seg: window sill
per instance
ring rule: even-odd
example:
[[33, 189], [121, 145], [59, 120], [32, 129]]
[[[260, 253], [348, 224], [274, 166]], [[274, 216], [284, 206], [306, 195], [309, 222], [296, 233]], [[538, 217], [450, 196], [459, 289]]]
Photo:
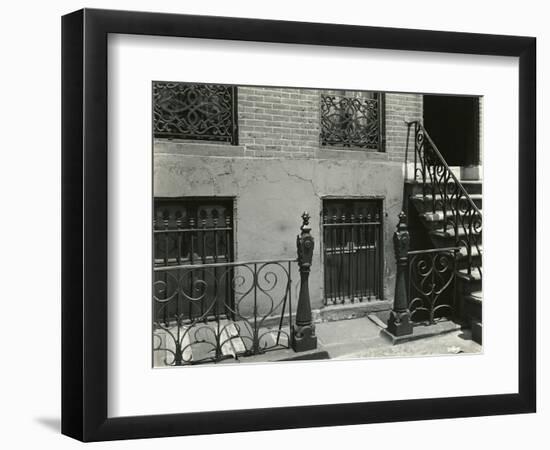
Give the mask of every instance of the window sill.
[[203, 141], [203, 142], [196, 141], [180, 140], [156, 139], [154, 141], [154, 154], [173, 154], [182, 155], [205, 156], [245, 156], [244, 146], [238, 145], [232, 145], [229, 143]]

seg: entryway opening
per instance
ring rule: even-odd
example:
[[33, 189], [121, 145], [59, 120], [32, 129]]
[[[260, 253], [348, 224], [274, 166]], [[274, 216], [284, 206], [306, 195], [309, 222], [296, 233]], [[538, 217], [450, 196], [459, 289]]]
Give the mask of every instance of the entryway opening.
[[457, 166], [464, 167], [480, 165], [480, 97], [470, 96], [424, 95], [423, 105], [424, 125], [442, 155], [449, 166]]

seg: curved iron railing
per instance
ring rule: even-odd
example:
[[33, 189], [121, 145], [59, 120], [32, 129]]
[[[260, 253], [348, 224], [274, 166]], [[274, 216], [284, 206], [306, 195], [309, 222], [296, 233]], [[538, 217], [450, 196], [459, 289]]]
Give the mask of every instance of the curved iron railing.
[[466, 254], [466, 269], [469, 276], [479, 274], [480, 279], [482, 275], [482, 269], [480, 259], [476, 259], [476, 255], [481, 256], [482, 252], [481, 242], [482, 222], [482, 214], [469, 194], [451, 170], [435, 144], [422, 124], [418, 121], [407, 122], [409, 135], [411, 126], [414, 126], [414, 179], [422, 183], [422, 194], [424, 203], [428, 199], [433, 215], [440, 213], [443, 226], [443, 233], [454, 235], [456, 246], [465, 248]]
[[153, 344], [154, 366], [178, 366], [252, 355], [290, 346], [290, 327], [292, 323], [291, 284], [291, 264], [295, 259], [280, 260], [214, 263], [209, 264], [154, 267], [153, 296]]
[[409, 271], [408, 275], [409, 281], [408, 294], [411, 317], [412, 322], [427, 322], [431, 324], [435, 323], [438, 318], [452, 316], [455, 311], [456, 295], [456, 254], [460, 248], [450, 247], [424, 250], [408, 251], [408, 258]]

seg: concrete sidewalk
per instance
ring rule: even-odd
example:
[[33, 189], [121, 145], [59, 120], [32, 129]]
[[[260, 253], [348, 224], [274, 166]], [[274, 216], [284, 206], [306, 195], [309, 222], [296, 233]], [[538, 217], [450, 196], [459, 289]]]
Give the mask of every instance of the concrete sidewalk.
[[[442, 322], [433, 326], [417, 325], [413, 334], [423, 337], [405, 342], [394, 344], [384, 331], [385, 325], [385, 317], [369, 316], [353, 319], [315, 323], [318, 344], [316, 349], [308, 352], [296, 353], [291, 349], [276, 350], [257, 355], [225, 360], [219, 363], [225, 364], [240, 363], [259, 363], [279, 361], [330, 359], [340, 360], [347, 359], [389, 357], [433, 356], [440, 355], [481, 353], [482, 347], [473, 341], [469, 330], [461, 330], [459, 326], [451, 322]], [[443, 333], [432, 336], [425, 336], [430, 332]]]
[[316, 333], [320, 347], [328, 352], [330, 359], [339, 359], [385, 357], [412, 356], [441, 355], [464, 353], [480, 353], [483, 348], [472, 340], [469, 330], [454, 329], [448, 332], [433, 336], [429, 336], [394, 345], [390, 339], [384, 335], [381, 322], [376, 323], [368, 317], [332, 322], [325, 322], [316, 324]]

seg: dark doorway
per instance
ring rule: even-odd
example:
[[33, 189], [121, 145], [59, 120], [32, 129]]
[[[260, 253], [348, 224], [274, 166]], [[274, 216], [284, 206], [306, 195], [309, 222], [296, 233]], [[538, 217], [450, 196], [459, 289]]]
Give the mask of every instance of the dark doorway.
[[480, 122], [479, 111], [479, 97], [459, 96], [424, 95], [424, 125], [449, 166], [464, 166], [479, 165], [480, 159], [479, 126]]

